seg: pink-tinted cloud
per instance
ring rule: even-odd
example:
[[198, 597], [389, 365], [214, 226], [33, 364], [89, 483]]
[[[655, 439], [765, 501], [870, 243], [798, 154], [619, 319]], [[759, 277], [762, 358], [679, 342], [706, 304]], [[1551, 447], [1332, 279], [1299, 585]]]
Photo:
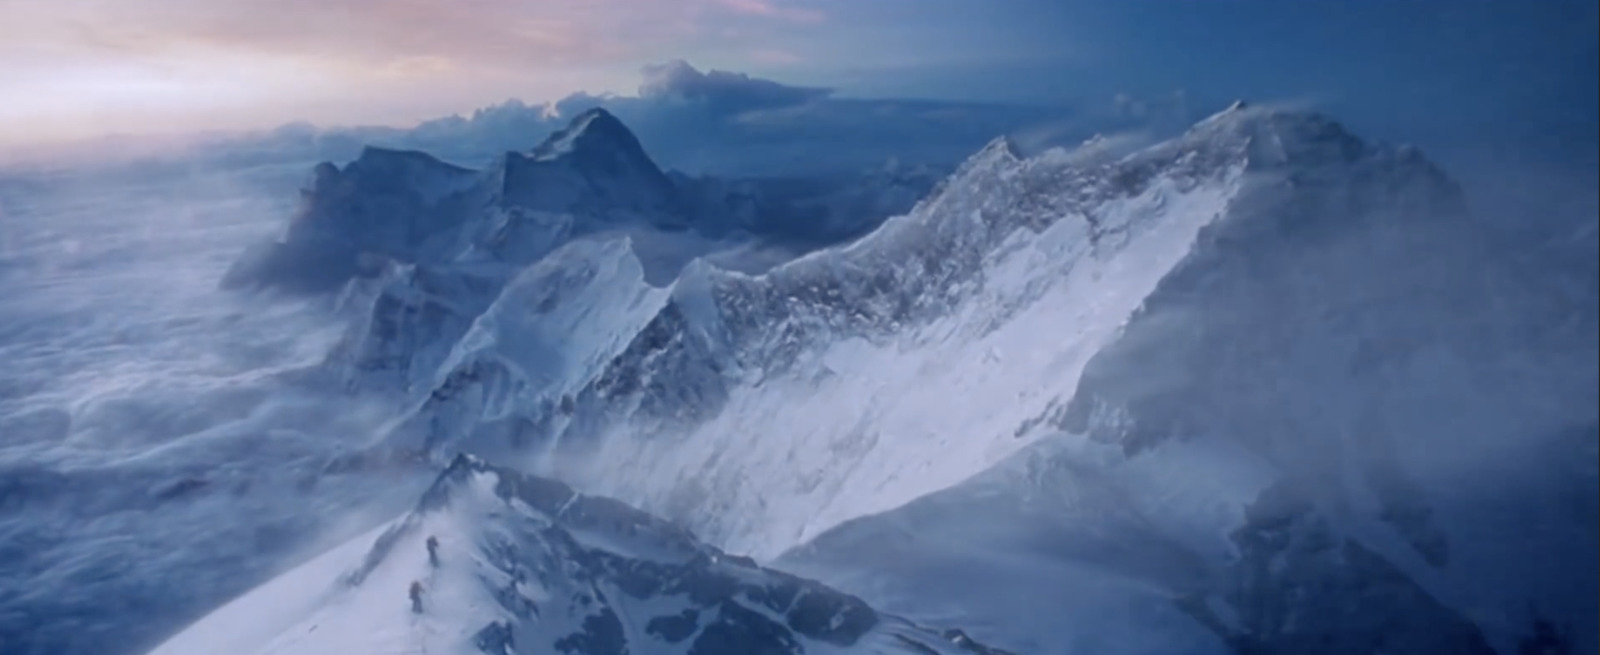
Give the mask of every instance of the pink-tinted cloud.
[[0, 43], [77, 46], [124, 54], [154, 52], [195, 44], [234, 49], [256, 49], [282, 54], [344, 58], [362, 61], [407, 57], [437, 57], [504, 66], [580, 61], [590, 63], [621, 59], [702, 34], [721, 20], [759, 18], [782, 22], [816, 23], [825, 17], [815, 9], [760, 0], [360, 0], [57, 0], [26, 6], [8, 3], [0, 7]]
[[776, 18], [805, 23], [813, 23], [822, 22], [826, 17], [824, 13], [817, 9], [776, 3], [769, 0], [714, 0], [714, 3], [736, 13], [763, 17]]
[[[826, 17], [802, 4], [772, 0], [49, 0], [0, 0], [0, 93], [9, 106], [0, 109], [0, 131], [33, 134], [55, 130], [142, 131], [137, 122], [203, 110], [209, 126], [261, 123], [267, 115], [343, 121], [378, 121], [411, 118], [515, 95], [539, 99], [582, 88], [619, 90], [642, 62], [663, 60], [690, 51], [744, 53], [759, 49], [773, 30], [811, 29]], [[139, 88], [160, 88], [158, 96], [141, 92]]]

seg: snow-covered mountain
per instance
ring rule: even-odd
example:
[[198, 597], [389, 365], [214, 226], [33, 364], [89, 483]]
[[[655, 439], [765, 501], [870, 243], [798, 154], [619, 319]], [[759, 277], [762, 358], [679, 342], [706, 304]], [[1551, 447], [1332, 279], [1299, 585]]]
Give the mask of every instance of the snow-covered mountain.
[[[667, 301], [643, 329], [587, 379], [567, 380], [570, 400], [513, 399], [531, 374], [502, 358], [473, 360], [438, 386], [422, 415], [445, 416], [461, 403], [513, 409], [477, 431], [453, 424], [423, 435], [427, 445], [462, 441], [477, 452], [498, 452], [507, 443], [535, 443], [573, 454], [562, 475], [590, 474], [584, 481], [691, 523], [702, 537], [738, 550], [769, 557], [853, 516], [885, 510], [979, 472], [1027, 444], [1014, 433], [1074, 387], [1081, 369], [1190, 249], [1201, 226], [1218, 218], [1243, 185], [1249, 130], [1266, 126], [1267, 118], [1223, 117], [1185, 139], [1120, 162], [1102, 162], [1100, 151], [1056, 152], [1022, 160], [1001, 140], [976, 155], [932, 197], [868, 236], [843, 248], [821, 251], [755, 277], [694, 264], [677, 280]], [[760, 434], [761, 448], [735, 449], [735, 445]], [[612, 328], [596, 322], [578, 331], [592, 334]], [[1010, 352], [1027, 343], [1040, 352]]]
[[935, 631], [874, 610], [857, 598], [703, 545], [684, 530], [614, 500], [582, 494], [557, 481], [523, 475], [462, 456], [452, 462], [409, 514], [279, 577], [223, 607], [156, 648], [152, 655], [276, 654], [309, 655], [327, 654], [644, 655], [826, 655], [1007, 655], [972, 641], [958, 630]]
[[[1468, 215], [1460, 189], [1414, 149], [1367, 144], [1324, 116], [1237, 104], [1170, 141], [1124, 156], [1101, 140], [1024, 157], [1004, 138], [985, 147], [913, 208], [855, 240], [752, 271], [717, 263], [731, 249], [663, 247], [685, 234], [713, 239], [746, 220], [703, 200], [741, 187], [646, 174], [633, 143], [599, 114], [458, 188], [458, 171], [435, 162], [363, 186], [362, 198], [400, 198], [377, 234], [385, 257], [373, 285], [349, 287], [372, 307], [330, 364], [358, 389], [395, 391], [401, 414], [364, 458], [474, 455], [628, 503], [680, 525], [713, 547], [790, 567], [919, 624], [960, 625], [982, 642], [1028, 654], [1457, 653], [1594, 652], [1596, 520], [1595, 326]], [[478, 197], [489, 210], [456, 214], [451, 197]]]
[[[1321, 116], [1240, 105], [1200, 123], [1179, 138], [1122, 158], [1095, 146], [1022, 157], [1002, 139], [977, 154], [925, 201], [855, 243], [816, 252], [757, 275], [693, 263], [664, 292], [645, 282], [632, 250], [618, 245], [569, 249], [527, 273], [532, 285], [445, 344], [438, 384], [391, 436], [388, 447], [448, 454], [462, 450], [546, 473], [681, 522], [710, 544], [763, 559], [777, 557], [911, 617], [975, 617], [974, 635], [1023, 652], [1197, 652], [1334, 653], [1338, 652], [1507, 653], [1550, 625], [1592, 651], [1594, 595], [1585, 592], [1597, 540], [1593, 509], [1594, 379], [1594, 346], [1553, 297], [1496, 251], [1491, 232], [1467, 217], [1459, 188], [1414, 150], [1367, 144]], [[1026, 609], [1035, 602], [1082, 611], [1067, 630]]]
[[353, 277], [380, 275], [383, 261], [436, 266], [448, 265], [471, 253], [523, 266], [566, 238], [611, 230], [686, 231], [708, 239], [774, 241], [817, 248], [868, 231], [888, 216], [908, 209], [938, 181], [935, 171], [926, 166], [900, 167], [893, 165], [856, 176], [737, 178], [692, 177], [659, 169], [632, 132], [605, 109], [594, 108], [580, 114], [529, 152], [506, 152], [481, 171], [456, 166], [422, 152], [369, 147], [343, 168], [327, 162], [315, 167], [298, 211], [282, 238], [245, 254], [224, 279], [224, 287], [270, 286], [299, 290], [327, 290]]
[[667, 284], [689, 259], [704, 257], [738, 270], [759, 270], [800, 253], [869, 231], [886, 217], [910, 207], [938, 181], [931, 168], [890, 166], [854, 177], [721, 179], [667, 174], [657, 167], [628, 129], [602, 108], [584, 112], [529, 153], [509, 152], [482, 172], [461, 168], [423, 153], [371, 148], [345, 167], [319, 165], [283, 238], [245, 253], [224, 278], [224, 287], [265, 286], [301, 291], [326, 290], [341, 284], [363, 318], [330, 360], [352, 389], [384, 390], [425, 395], [437, 385], [436, 370], [471, 324], [523, 270], [568, 242], [625, 237], [651, 285]]

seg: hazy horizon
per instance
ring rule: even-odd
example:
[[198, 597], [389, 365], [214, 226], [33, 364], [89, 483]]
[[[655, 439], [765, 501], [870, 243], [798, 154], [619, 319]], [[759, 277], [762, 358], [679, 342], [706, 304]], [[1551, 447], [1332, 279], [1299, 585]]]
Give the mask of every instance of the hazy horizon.
[[687, 0], [680, 2], [562, 0], [530, 6], [505, 0], [365, 2], [331, 1], [70, 0], [46, 4], [0, 3], [0, 93], [10, 100], [0, 111], [0, 147], [35, 149], [108, 135], [173, 139], [194, 133], [266, 130], [298, 120], [324, 126], [406, 126], [517, 98], [537, 105], [578, 93], [635, 95], [643, 68], [681, 58], [704, 70], [726, 70], [849, 96], [1056, 105], [1108, 104], [1115, 98], [1189, 97], [1212, 103], [1237, 98], [1301, 102], [1352, 122], [1376, 137], [1436, 145], [1467, 140], [1524, 144], [1563, 159], [1595, 158], [1596, 5], [1575, 0], [1311, 4], [1239, 0], [1213, 3], [1008, 1], [981, 4], [952, 0], [855, 3], [842, 0]]

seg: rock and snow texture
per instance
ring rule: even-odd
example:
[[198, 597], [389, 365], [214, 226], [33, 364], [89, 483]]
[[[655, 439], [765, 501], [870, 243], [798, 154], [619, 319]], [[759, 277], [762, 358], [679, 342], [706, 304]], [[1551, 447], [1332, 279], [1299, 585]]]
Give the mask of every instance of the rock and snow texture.
[[572, 235], [634, 225], [679, 229], [688, 225], [672, 182], [651, 160], [629, 130], [604, 110], [596, 109], [583, 114], [530, 153], [508, 152], [483, 172], [459, 167], [419, 152], [366, 148], [357, 160], [342, 168], [326, 163], [318, 166], [283, 240], [248, 254], [227, 274], [225, 286], [273, 286], [304, 290], [335, 286], [356, 275], [376, 275], [379, 261], [408, 265], [437, 266], [498, 254], [509, 264], [527, 264]]
[[[1071, 152], [1021, 160], [1001, 141], [975, 156], [934, 197], [850, 246], [815, 253], [756, 277], [693, 265], [677, 281], [668, 302], [623, 351], [585, 381], [565, 412], [526, 407], [523, 420], [474, 433], [453, 429], [426, 437], [431, 444], [466, 438], [465, 448], [496, 453], [504, 441], [556, 450], [560, 473], [688, 523], [704, 538], [735, 551], [770, 557], [846, 519], [891, 508], [971, 476], [1026, 445], [1017, 430], [1074, 388], [1080, 370], [1187, 252], [1200, 228], [1223, 212], [1242, 182], [1243, 140], [1198, 139], [1116, 166], [1085, 167]], [[471, 368], [452, 374], [422, 409], [425, 414], [448, 413], [457, 402], [483, 402]]]
[[598, 108], [584, 112], [529, 152], [506, 152], [482, 170], [465, 169], [420, 152], [369, 147], [343, 168], [327, 162], [316, 167], [302, 196], [301, 206], [282, 238], [248, 251], [225, 276], [223, 286], [280, 288], [292, 291], [327, 291], [355, 278], [381, 275], [385, 261], [408, 265], [448, 266], [463, 258], [526, 266], [560, 243], [583, 234], [621, 230], [671, 234], [687, 232], [711, 240], [792, 242], [806, 248], [831, 244], [871, 229], [887, 216], [904, 211], [931, 188], [936, 178], [930, 168], [889, 166], [854, 177], [720, 179], [667, 174], [654, 163], [633, 133], [610, 113]]
[[695, 540], [685, 531], [614, 500], [583, 495], [556, 481], [521, 475], [462, 456], [453, 461], [412, 512], [385, 527], [335, 549], [228, 604], [159, 646], [151, 655], [343, 655], [354, 653], [377, 655], [801, 655], [1006, 655], [972, 641], [958, 630], [938, 632], [877, 612], [855, 597], [724, 554]]
[[[887, 610], [908, 609], [923, 619], [959, 611], [976, 635], [1027, 652], [1057, 652], [1076, 642], [1096, 653], [1462, 653], [1595, 652], [1596, 509], [1593, 326], [1573, 325], [1558, 297], [1524, 272], [1463, 215], [1458, 190], [1412, 150], [1369, 147], [1324, 120], [1237, 110], [1198, 127], [1193, 134], [1248, 136], [1246, 184], [1110, 343], [1091, 359], [1073, 392], [1056, 398], [1022, 436], [1038, 435], [1030, 450], [978, 477], [889, 513], [852, 522], [787, 555], [784, 565], [858, 592]], [[991, 599], [1031, 593], [1079, 611], [1067, 633], [996, 604], [916, 601], [967, 593]], [[1175, 609], [1220, 638], [1209, 644], [1188, 629], [1149, 630], [1183, 623]], [[931, 567], [962, 568], [964, 584], [916, 574]]]
[[[449, 358], [475, 321], [504, 295], [519, 277], [540, 276], [589, 256], [593, 242], [627, 241], [627, 255], [602, 246], [603, 256], [617, 259], [593, 264], [620, 270], [642, 268], [642, 283], [668, 285], [689, 260], [703, 257], [734, 270], [761, 270], [805, 251], [869, 231], [886, 216], [909, 207], [935, 183], [931, 169], [889, 166], [855, 178], [726, 180], [669, 175], [657, 168], [628, 128], [602, 109], [584, 112], [534, 150], [508, 153], [483, 171], [465, 170], [422, 153], [370, 148], [348, 166], [319, 165], [283, 240], [246, 253], [226, 276], [224, 284], [312, 291], [344, 285], [344, 300], [360, 317], [346, 339], [329, 357], [329, 366], [351, 390], [394, 394], [413, 404], [427, 398], [440, 384], [440, 368]], [[633, 326], [596, 325], [594, 318], [590, 330], [638, 332]], [[572, 252], [557, 253], [565, 244], [578, 244]]]
[[[731, 551], [769, 559], [839, 527], [853, 538], [826, 536], [798, 564], [911, 615], [984, 617], [973, 630], [995, 643], [1032, 652], [1065, 652], [1073, 642], [1102, 653], [1218, 652], [1319, 653], [1365, 652], [1511, 653], [1541, 625], [1593, 651], [1595, 514], [1593, 349], [1535, 284], [1504, 264], [1481, 227], [1465, 218], [1459, 190], [1414, 150], [1367, 145], [1320, 116], [1236, 106], [1174, 140], [1120, 159], [1093, 148], [1020, 157], [1003, 141], [984, 149], [917, 207], [850, 245], [819, 251], [755, 276], [691, 264], [624, 348], [605, 321], [553, 321], [603, 338], [559, 340], [579, 365], [520, 365], [504, 333], [493, 341], [507, 354], [459, 359], [393, 441], [504, 457], [684, 523], [703, 539]], [[1003, 499], [1069, 494], [1054, 523], [993, 524], [977, 508], [985, 493]], [[1098, 617], [1097, 598], [1133, 604], [1120, 620], [1079, 620], [1077, 638], [1028, 618], [1026, 598], [1048, 599]], [[963, 599], [959, 576], [930, 576], [919, 560], [967, 570], [973, 579], [1015, 581]], [[961, 535], [969, 524], [994, 546], [961, 550], [918, 534]], [[1038, 459], [1070, 473], [1041, 478], [1006, 474]], [[872, 547], [910, 541], [876, 576]], [[649, 295], [635, 283], [617, 298]]]
[[[445, 239], [419, 228], [414, 253], [450, 252], [448, 259], [390, 267], [367, 320], [332, 361], [366, 388], [397, 385], [407, 402], [376, 455], [468, 452], [545, 474], [679, 522], [714, 547], [787, 565], [919, 622], [963, 625], [982, 641], [1025, 653], [1161, 654], [1516, 653], [1551, 642], [1594, 653], [1596, 517], [1594, 325], [1564, 320], [1563, 301], [1498, 251], [1485, 228], [1465, 218], [1459, 190], [1414, 150], [1366, 144], [1320, 116], [1239, 106], [1200, 123], [1178, 139], [1120, 158], [1098, 144], [1022, 157], [1004, 140], [987, 146], [913, 209], [850, 244], [816, 251], [754, 275], [696, 261], [660, 280], [641, 245], [681, 226], [652, 212], [730, 197], [717, 184], [678, 181], [670, 203], [637, 167], [637, 146], [595, 116], [491, 173], [483, 198], [511, 198], [504, 181], [522, 175], [544, 191], [469, 220]], [[683, 225], [718, 233], [744, 221], [737, 201]], [[607, 143], [609, 155], [563, 166], [589, 143]], [[588, 182], [619, 171], [645, 181], [619, 187]], [[627, 239], [594, 227], [633, 223]], [[416, 204], [439, 196], [405, 191]]]
[[420, 262], [442, 257], [453, 242], [452, 233], [483, 205], [478, 172], [446, 163], [423, 153], [368, 147], [357, 160], [341, 169], [327, 162], [316, 167], [307, 188], [302, 192], [301, 205], [281, 240], [264, 244], [248, 252], [231, 268], [221, 283], [227, 287], [269, 286], [300, 292], [334, 288], [353, 277], [374, 275], [380, 261]]

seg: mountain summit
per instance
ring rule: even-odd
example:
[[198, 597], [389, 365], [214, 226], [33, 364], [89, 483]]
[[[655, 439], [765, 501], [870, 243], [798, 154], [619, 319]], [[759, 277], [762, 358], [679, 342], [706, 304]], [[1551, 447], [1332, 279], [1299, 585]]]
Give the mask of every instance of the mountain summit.
[[628, 159], [650, 161], [643, 147], [631, 130], [605, 108], [595, 107], [576, 115], [568, 125], [552, 134], [531, 152], [536, 159], [547, 160], [570, 156], [582, 157], [605, 153]]
[[634, 134], [615, 117], [600, 107], [583, 112], [528, 153], [509, 153], [489, 172], [497, 181], [496, 201], [503, 207], [552, 212], [572, 212], [600, 217], [613, 222], [635, 222], [681, 228], [688, 224], [680, 209], [673, 182], [650, 158]]

